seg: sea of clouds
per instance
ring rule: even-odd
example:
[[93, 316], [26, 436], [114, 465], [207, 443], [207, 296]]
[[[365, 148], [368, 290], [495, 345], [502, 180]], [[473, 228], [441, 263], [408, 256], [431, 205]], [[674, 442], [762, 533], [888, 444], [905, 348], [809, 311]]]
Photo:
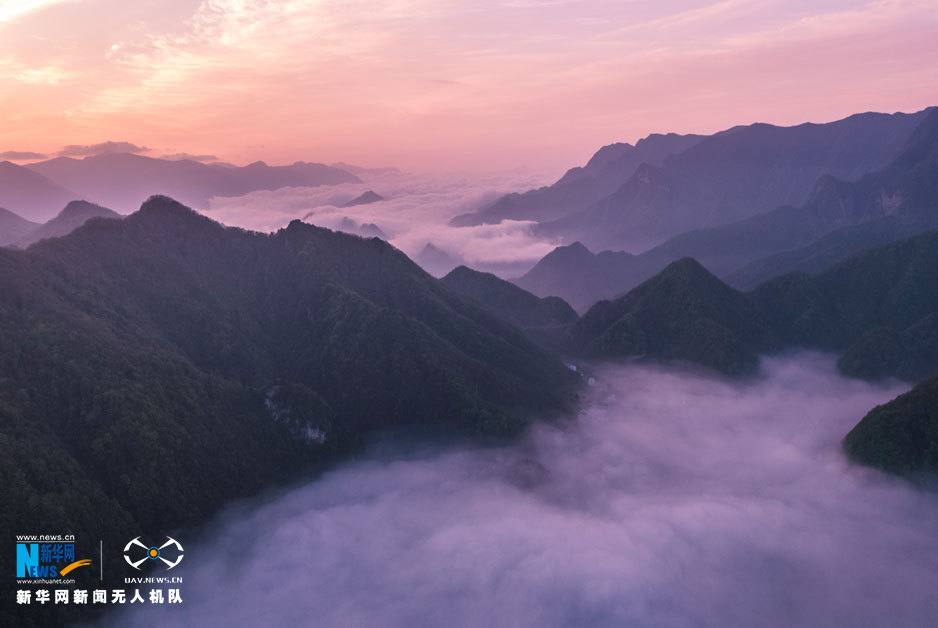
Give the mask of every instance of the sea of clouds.
[[764, 378], [739, 384], [679, 370], [637, 365], [600, 367], [578, 416], [563, 424], [537, 424], [520, 444], [509, 446], [433, 446], [384, 440], [372, 444], [368, 454], [294, 490], [232, 507], [190, 545], [177, 575], [184, 575], [182, 606], [127, 608], [107, 619], [115, 626], [481, 627], [728, 627], [933, 626], [938, 613], [935, 579], [938, 569], [938, 495], [847, 461], [840, 448], [841, 437], [870, 409], [908, 388], [902, 384], [874, 385], [840, 378], [829, 357], [805, 354], [764, 360]]
[[[297, 218], [323, 227], [338, 229], [346, 218], [358, 224], [372, 223], [379, 227], [390, 242], [414, 259], [428, 243], [450, 255], [456, 264], [463, 263], [508, 277], [522, 274], [556, 246], [556, 242], [537, 238], [531, 234], [532, 221], [504, 221], [500, 224], [469, 227], [451, 227], [448, 223], [452, 217], [487, 207], [504, 194], [523, 191], [548, 184], [550, 180], [543, 175], [518, 171], [496, 174], [416, 174], [391, 172], [364, 176], [364, 183], [294, 188], [256, 192], [239, 197], [214, 197], [206, 214], [228, 225], [268, 232], [277, 230]], [[384, 201], [345, 208], [341, 206], [369, 189], [385, 197]]]

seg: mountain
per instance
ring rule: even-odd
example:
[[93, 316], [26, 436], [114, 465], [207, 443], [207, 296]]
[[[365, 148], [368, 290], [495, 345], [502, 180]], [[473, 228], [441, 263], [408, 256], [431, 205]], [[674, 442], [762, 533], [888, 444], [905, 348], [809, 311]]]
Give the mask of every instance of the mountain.
[[846, 375], [869, 379], [900, 377], [912, 381], [938, 373], [938, 230], [855, 254], [814, 277], [794, 272], [765, 282], [752, 292], [742, 294], [724, 283], [691, 258], [681, 259], [618, 299], [598, 301], [580, 319], [570, 333], [568, 350], [599, 358], [646, 358], [691, 361], [730, 375], [752, 373], [758, 366], [758, 354], [786, 347], [808, 347], [840, 353], [839, 369]]
[[933, 312], [905, 329], [893, 329], [879, 327], [865, 334], [847, 348], [838, 361], [838, 366], [841, 372], [849, 376], [863, 379], [872, 380], [895, 377], [908, 381], [917, 381], [938, 372], [938, 312]]
[[400, 174], [400, 170], [395, 167], [386, 167], [368, 168], [342, 162], [331, 163], [331, 167], [348, 172], [367, 179], [371, 177], [385, 175], [393, 175]]
[[540, 298], [490, 273], [479, 272], [460, 265], [442, 278], [443, 284], [451, 290], [476, 300], [489, 308], [503, 319], [522, 329], [563, 327], [575, 323], [578, 317], [575, 311], [564, 301], [557, 297]]
[[788, 344], [814, 347], [842, 352], [839, 365], [844, 374], [871, 379], [897, 377], [913, 380], [938, 373], [938, 276], [938, 230], [858, 253], [813, 277], [800, 273], [791, 273], [766, 282], [750, 293], [759, 308], [762, 318], [778, 330]]
[[520, 194], [514, 193], [502, 197], [492, 205], [477, 212], [454, 217], [450, 223], [454, 226], [469, 226], [481, 224], [496, 223], [506, 219], [543, 221], [561, 217], [585, 208], [611, 194], [627, 181], [642, 164], [660, 165], [668, 155], [682, 152], [700, 141], [704, 136], [670, 134], [653, 134], [638, 141], [634, 146], [627, 143], [618, 143], [605, 146], [595, 153], [585, 166], [572, 168], [560, 179], [552, 185]]
[[854, 461], [896, 474], [913, 474], [938, 471], [938, 376], [918, 384], [910, 391], [883, 405], [875, 407], [848, 433], [843, 442], [845, 450]]
[[[813, 273], [859, 250], [883, 244], [938, 227], [938, 109], [931, 109], [909, 138], [896, 159], [885, 169], [867, 175], [852, 183], [825, 177], [819, 181], [808, 203], [798, 211], [790, 212], [786, 219], [791, 228], [799, 233], [791, 242], [803, 241], [819, 234], [825, 234], [809, 244], [799, 247], [789, 245], [787, 250], [767, 256], [779, 247], [764, 248], [762, 258], [736, 270], [727, 277], [735, 285], [742, 287], [753, 286], [768, 278], [788, 271], [797, 270]], [[764, 242], [773, 225], [767, 224], [738, 235], [757, 244]]]
[[595, 249], [619, 249], [646, 248], [649, 243], [660, 242], [683, 232], [730, 223], [781, 206], [798, 206], [805, 202], [821, 177], [826, 175], [842, 181], [850, 181], [887, 166], [930, 110], [912, 114], [860, 114], [832, 123], [781, 127], [765, 124], [736, 127], [703, 139], [685, 150], [665, 158], [661, 165], [643, 164], [613, 193], [580, 212], [538, 225], [535, 232], [545, 237], [561, 237], [568, 241], [578, 240]]
[[72, 201], [54, 218], [19, 238], [16, 242], [17, 246], [24, 248], [33, 243], [47, 238], [58, 237], [68, 234], [92, 218], [99, 218], [120, 219], [124, 216], [103, 207], [84, 201]]
[[791, 273], [768, 281], [750, 293], [760, 306], [763, 316], [784, 333], [789, 343], [834, 349], [845, 348], [877, 328], [903, 330], [919, 322], [938, 309], [938, 234], [938, 230], [856, 254], [813, 277], [798, 273]]
[[[741, 290], [749, 290], [774, 277], [796, 271], [815, 274], [861, 250], [872, 248], [914, 235], [938, 224], [930, 219], [910, 220], [900, 216], [886, 216], [846, 227], [829, 232], [807, 245], [768, 255], [723, 274], [728, 283]], [[938, 220], [938, 211], [934, 217]]]
[[441, 277], [448, 273], [457, 266], [461, 264], [459, 260], [445, 251], [437, 247], [432, 243], [427, 243], [423, 249], [415, 256], [414, 261], [425, 270], [432, 275], [436, 277]]
[[637, 357], [667, 360], [684, 360], [711, 368], [724, 374], [741, 375], [754, 373], [759, 367], [758, 353], [779, 348], [782, 344], [773, 329], [762, 320], [756, 306], [749, 297], [732, 289], [711, 274], [695, 260], [686, 258], [671, 264], [660, 273], [614, 301], [601, 301], [592, 307], [573, 328], [571, 336], [574, 346], [585, 355], [601, 358]]
[[358, 223], [347, 217], [343, 217], [338, 227], [338, 230], [367, 238], [376, 237], [386, 240], [388, 239], [387, 235], [374, 223]]
[[152, 194], [170, 194], [189, 205], [205, 209], [213, 196], [237, 196], [260, 190], [273, 190], [289, 186], [313, 186], [360, 182], [359, 178], [345, 171], [321, 164], [300, 162], [287, 166], [270, 166], [260, 161], [239, 168], [218, 164], [206, 164], [186, 159], [176, 160], [157, 159], [129, 153], [113, 153], [77, 159], [62, 157], [32, 164], [28, 168], [75, 192], [70, 198], [81, 196], [106, 206], [129, 212]]
[[930, 109], [912, 133], [899, 153], [886, 168], [865, 175], [855, 182], [845, 182], [826, 174], [819, 178], [805, 203], [798, 207], [786, 206], [719, 227], [693, 230], [677, 236], [639, 255], [600, 253], [593, 262], [587, 255], [557, 257], [551, 253], [516, 283], [538, 295], [555, 294], [569, 300], [576, 307], [623, 293], [657, 272], [676, 259], [693, 256], [715, 274], [741, 289], [751, 289], [768, 279], [791, 270], [817, 272], [857, 251], [925, 231], [938, 225], [938, 109]]
[[384, 200], [384, 197], [371, 190], [368, 190], [357, 197], [352, 199], [345, 203], [342, 207], [350, 207], [378, 202]]
[[0, 164], [0, 206], [32, 222], [43, 222], [53, 217], [58, 210], [80, 195], [66, 189], [44, 176], [28, 168], [3, 160]]
[[10, 211], [0, 208], [0, 246], [5, 246], [15, 242], [40, 226], [38, 223], [29, 221]]
[[523, 276], [513, 280], [516, 285], [540, 297], [557, 296], [571, 304], [578, 312], [584, 312], [598, 300], [614, 298], [624, 293], [623, 287], [633, 287], [649, 276], [642, 276], [636, 256], [623, 252], [604, 251], [595, 255], [579, 242], [568, 245], [557, 247], [543, 258]]
[[[274, 235], [223, 227], [165, 197], [154, 197], [124, 220], [91, 220], [67, 236], [41, 241], [26, 250], [0, 249], [0, 482], [0, 497], [18, 508], [0, 510], [0, 529], [60, 529], [119, 548], [131, 534], [157, 535], [202, 521], [230, 499], [249, 494], [355, 449], [368, 431], [406, 425], [452, 433], [510, 434], [524, 426], [529, 413], [548, 414], [564, 407], [571, 376], [563, 364], [482, 306], [451, 291], [385, 242], [346, 235], [295, 221]], [[13, 556], [3, 553], [0, 566], [11, 574]]]

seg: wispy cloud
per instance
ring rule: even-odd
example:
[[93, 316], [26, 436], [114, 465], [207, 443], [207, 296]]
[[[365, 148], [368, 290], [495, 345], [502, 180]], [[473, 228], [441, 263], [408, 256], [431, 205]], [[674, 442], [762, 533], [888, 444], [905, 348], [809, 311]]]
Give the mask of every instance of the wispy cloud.
[[[103, 30], [82, 22], [69, 3], [5, 3], [1, 7], [34, 7], [0, 33], [0, 79], [10, 86], [0, 98], [8, 117], [0, 122], [0, 133], [9, 141], [28, 142], [25, 121], [79, 141], [94, 127], [130, 134], [153, 146], [172, 146], [192, 154], [207, 149], [226, 160], [368, 159], [415, 168], [453, 169], [534, 162], [558, 168], [586, 158], [596, 147], [614, 140], [633, 140], [652, 131], [713, 131], [736, 123], [757, 120], [781, 123], [835, 119], [858, 110], [911, 110], [933, 103], [938, 51], [933, 42], [938, 16], [926, 0], [878, 0], [862, 3], [833, 0], [736, 0], [637, 2], [586, 0], [575, 2], [392, 0], [338, 2], [334, 0], [169, 0], [159, 4], [87, 0], [87, 14], [124, 16]], [[858, 63], [864, 67], [862, 82], [854, 75]]]
[[0, 0], [0, 22], [11, 22], [22, 16], [41, 9], [54, 5], [69, 2], [76, 2], [79, 0]]
[[0, 152], [0, 159], [16, 161], [26, 161], [43, 159], [47, 157], [48, 155], [31, 151], [25, 151], [10, 150], [6, 151]]
[[65, 80], [74, 75], [74, 71], [62, 65], [33, 65], [19, 61], [14, 56], [6, 56], [0, 60], [0, 80], [7, 82], [16, 82], [28, 85], [37, 85], [58, 86]]
[[176, 153], [163, 155], [159, 158], [169, 160], [188, 160], [202, 162], [211, 162], [218, 161], [218, 157], [216, 155], [208, 154], [193, 154], [182, 152], [180, 153]]
[[139, 146], [130, 142], [122, 141], [107, 141], [102, 143], [87, 145], [69, 145], [62, 148], [57, 154], [60, 156], [72, 157], [118, 153], [139, 153], [148, 152], [150, 149], [144, 146]]

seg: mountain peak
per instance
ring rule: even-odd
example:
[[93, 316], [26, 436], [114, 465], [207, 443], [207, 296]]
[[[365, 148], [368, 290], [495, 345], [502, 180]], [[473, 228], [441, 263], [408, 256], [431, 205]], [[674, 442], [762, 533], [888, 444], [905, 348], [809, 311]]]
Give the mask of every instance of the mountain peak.
[[161, 195], [153, 195], [144, 202], [138, 211], [128, 217], [132, 222], [146, 224], [152, 226], [175, 225], [184, 225], [189, 228], [205, 228], [210, 226], [221, 229], [222, 225], [175, 200], [167, 196]]
[[778, 342], [773, 330], [760, 318], [758, 310], [748, 297], [723, 283], [693, 258], [685, 257], [670, 264], [657, 275], [616, 300], [598, 302], [580, 319], [573, 332], [573, 338], [585, 353], [601, 357], [626, 356], [688, 360], [730, 375], [751, 374], [759, 368], [758, 351], [776, 347]]
[[715, 288], [722, 290], [733, 290], [714, 275], [697, 260], [692, 257], [684, 257], [669, 264], [656, 276], [648, 280], [648, 282], [676, 282], [695, 291], [704, 290], [711, 290]]
[[70, 202], [51, 220], [25, 234], [15, 242], [17, 246], [24, 248], [38, 241], [67, 235], [80, 227], [93, 218], [114, 219], [123, 219], [121, 215], [107, 208], [82, 200], [76, 200]]
[[359, 205], [370, 204], [384, 200], [386, 198], [376, 193], [372, 190], [367, 190], [367, 191], [343, 204], [343, 207], [350, 207]]
[[75, 200], [69, 202], [55, 218], [74, 218], [92, 215], [100, 215], [113, 213], [112, 211], [99, 205], [83, 200]]
[[712, 276], [704, 266], [694, 258], [689, 256], [686, 256], [669, 264], [664, 271], [681, 272], [704, 273], [707, 275]]
[[490, 275], [490, 273], [480, 273], [471, 269], [465, 265], [461, 264], [452, 270], [444, 276], [443, 280], [452, 279], [457, 279], [465, 277], [473, 276], [477, 274], [484, 275]]
[[559, 246], [545, 256], [541, 261], [549, 259], [554, 260], [592, 259], [594, 255], [588, 248], [579, 241], [576, 241], [568, 245]]
[[531, 328], [556, 328], [574, 323], [578, 318], [575, 311], [564, 301], [557, 297], [540, 298], [509, 282], [489, 273], [476, 271], [464, 265], [459, 265], [440, 279], [448, 288], [481, 302], [499, 315], [522, 329]]
[[143, 213], [188, 215], [198, 213], [188, 207], [168, 196], [158, 194], [150, 196], [141, 206], [138, 213]]
[[938, 107], [933, 107], [928, 109], [924, 118], [912, 132], [896, 159], [895, 164], [901, 167], [909, 168], [921, 162], [930, 161], [938, 161]]
[[633, 150], [635, 147], [628, 143], [618, 142], [603, 146], [591, 157], [587, 164], [586, 168], [598, 168], [612, 161]]

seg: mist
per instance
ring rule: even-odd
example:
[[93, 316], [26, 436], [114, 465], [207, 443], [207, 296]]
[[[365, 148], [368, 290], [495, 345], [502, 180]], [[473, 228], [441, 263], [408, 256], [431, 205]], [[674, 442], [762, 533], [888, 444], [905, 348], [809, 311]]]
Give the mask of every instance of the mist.
[[271, 498], [233, 506], [187, 545], [182, 606], [130, 608], [108, 618], [113, 626], [271, 625], [360, 626], [631, 626], [818, 626], [933, 626], [938, 612], [933, 580], [938, 571], [938, 498], [899, 479], [848, 463], [840, 449], [841, 438], [871, 408], [908, 388], [900, 383], [874, 385], [840, 378], [829, 356], [802, 354], [764, 360], [760, 379], [737, 384], [692, 372], [639, 365], [595, 367], [579, 415], [562, 424], [536, 424], [519, 444], [508, 446], [435, 446], [382, 439], [370, 444], [368, 454], [300, 487]]
[[[452, 227], [447, 223], [455, 215], [479, 210], [493, 203], [503, 194], [528, 190], [552, 182], [544, 174], [517, 171], [486, 174], [432, 174], [390, 173], [363, 175], [364, 183], [328, 186], [283, 188], [279, 190], [254, 192], [240, 197], [215, 197], [205, 214], [226, 224], [261, 231], [274, 231], [297, 219], [332, 229], [339, 229], [345, 217], [359, 224], [372, 223], [379, 227], [391, 243], [415, 260], [429, 242], [458, 262], [507, 277], [520, 276], [557, 245], [558, 241], [534, 236], [531, 221], [504, 221], [500, 224], [469, 227]], [[369, 189], [385, 197], [384, 201], [345, 208], [341, 206]]]

